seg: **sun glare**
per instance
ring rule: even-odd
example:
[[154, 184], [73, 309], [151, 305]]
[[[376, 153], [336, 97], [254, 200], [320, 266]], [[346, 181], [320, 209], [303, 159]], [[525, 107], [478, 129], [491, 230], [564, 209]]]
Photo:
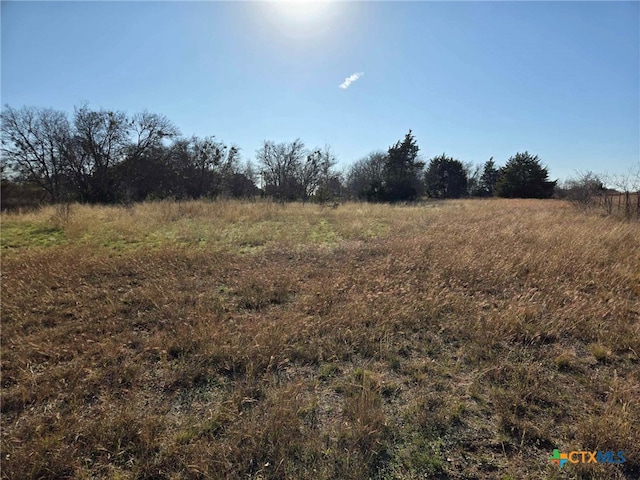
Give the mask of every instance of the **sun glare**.
[[309, 23], [320, 20], [330, 6], [332, 2], [324, 1], [302, 0], [295, 0], [293, 1], [288, 0], [284, 1], [274, 1], [273, 6], [282, 17], [290, 21], [294, 22]]
[[302, 37], [311, 36], [328, 29], [336, 13], [337, 2], [328, 1], [298, 0], [293, 1], [289, 0], [283, 1], [278, 0], [268, 3], [270, 10], [269, 14], [270, 20], [274, 27], [279, 29], [284, 34], [296, 37]]

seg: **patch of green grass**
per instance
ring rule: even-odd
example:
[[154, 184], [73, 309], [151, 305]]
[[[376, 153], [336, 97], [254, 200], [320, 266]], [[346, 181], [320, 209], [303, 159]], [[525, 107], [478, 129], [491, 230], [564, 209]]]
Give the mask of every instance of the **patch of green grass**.
[[44, 248], [63, 244], [68, 241], [63, 230], [55, 227], [29, 224], [8, 224], [3, 222], [0, 231], [0, 244], [3, 249], [20, 248]]
[[325, 219], [321, 219], [319, 223], [315, 225], [311, 232], [310, 238], [313, 243], [327, 244], [331, 244], [335, 243], [340, 240], [330, 222]]
[[335, 363], [325, 363], [320, 366], [318, 372], [318, 378], [321, 380], [327, 380], [341, 373], [341, 368]]
[[594, 343], [589, 345], [588, 349], [597, 361], [601, 363], [605, 363], [610, 360], [612, 353], [610, 349], [605, 346], [601, 344]]
[[431, 439], [417, 433], [406, 438], [404, 442], [396, 447], [392, 457], [394, 461], [390, 468], [391, 471], [398, 472], [391, 478], [438, 478], [438, 476], [446, 472], [446, 462], [442, 454], [442, 442], [438, 439]]

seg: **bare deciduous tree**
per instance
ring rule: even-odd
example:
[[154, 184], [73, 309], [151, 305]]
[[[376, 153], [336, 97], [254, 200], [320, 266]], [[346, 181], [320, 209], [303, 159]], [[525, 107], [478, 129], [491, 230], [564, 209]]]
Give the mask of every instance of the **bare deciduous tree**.
[[318, 187], [315, 193], [318, 201], [322, 204], [331, 200], [340, 195], [340, 191], [342, 186], [341, 175], [333, 169], [338, 162], [329, 145], [325, 145], [324, 149], [316, 151], [319, 153], [319, 166]]
[[384, 180], [384, 169], [386, 158], [386, 153], [379, 151], [374, 151], [365, 157], [355, 162], [347, 172], [346, 184], [349, 195], [359, 199], [368, 199], [372, 189], [382, 185]]
[[180, 135], [179, 129], [166, 117], [162, 115], [144, 111], [134, 115], [131, 121], [131, 125], [134, 136], [131, 147], [130, 155], [135, 155], [154, 147], [159, 147], [162, 143], [163, 139], [172, 139]]
[[29, 182], [35, 183], [46, 191], [51, 201], [56, 202], [62, 197], [64, 177], [66, 166], [65, 150], [69, 140], [70, 125], [66, 115], [62, 112], [51, 109], [24, 107], [18, 110], [6, 106], [1, 115], [1, 134], [3, 163], [16, 175]]
[[305, 154], [305, 149], [304, 144], [299, 138], [294, 141], [289, 143], [282, 143], [276, 144], [271, 141], [264, 141], [262, 146], [256, 153], [256, 159], [260, 165], [264, 191], [269, 195], [273, 195], [277, 199], [281, 201], [292, 200], [298, 197], [300, 192], [300, 183], [298, 177]]
[[90, 201], [105, 202], [113, 201], [115, 192], [115, 180], [110, 170], [112, 166], [122, 161], [126, 156], [130, 143], [129, 135], [132, 125], [124, 112], [101, 110], [91, 110], [86, 104], [75, 109], [74, 120], [75, 133], [74, 138], [74, 157], [72, 163], [82, 198]]
[[626, 218], [629, 219], [633, 216], [640, 217], [640, 162], [630, 168], [624, 173], [613, 177], [611, 183], [621, 193], [618, 197], [618, 211], [623, 210]]
[[566, 199], [576, 204], [586, 208], [592, 208], [603, 203], [603, 196], [605, 192], [604, 186], [606, 178], [591, 171], [585, 172], [577, 172], [577, 177], [566, 181], [562, 189], [563, 195]]

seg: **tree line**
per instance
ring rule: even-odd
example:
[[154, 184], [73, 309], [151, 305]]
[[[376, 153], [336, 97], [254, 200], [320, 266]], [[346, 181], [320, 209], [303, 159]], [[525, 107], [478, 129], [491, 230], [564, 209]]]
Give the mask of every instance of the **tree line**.
[[93, 108], [86, 104], [75, 108], [72, 115], [49, 108], [24, 107], [19, 109], [5, 106], [0, 117], [3, 204], [11, 191], [31, 192], [49, 202], [76, 201], [91, 203], [131, 202], [164, 198], [183, 199], [266, 196], [283, 202], [296, 200], [325, 202], [337, 199], [354, 199], [378, 202], [399, 202], [414, 201], [426, 196], [432, 198], [488, 197], [492, 196], [550, 198], [557, 182], [548, 180], [548, 173], [538, 157], [527, 152], [514, 154], [503, 167], [498, 167], [492, 158], [480, 166], [464, 163], [443, 153], [425, 162], [419, 156], [420, 149], [411, 130], [404, 137], [385, 151], [375, 151], [355, 162], [343, 172], [336, 170], [337, 161], [329, 146], [308, 149], [300, 139], [281, 143], [265, 140], [252, 159], [242, 161], [239, 146], [229, 145], [214, 137], [182, 136], [178, 128], [165, 116], [145, 111], [130, 116], [124, 112]]
[[427, 163], [418, 160], [418, 147], [411, 130], [403, 140], [390, 148], [387, 152], [374, 152], [354, 164], [348, 172], [346, 182], [348, 191], [357, 198], [372, 201], [411, 201], [426, 195], [431, 198], [491, 197], [496, 196], [511, 198], [549, 198], [553, 195], [556, 181], [549, 181], [547, 168], [543, 167], [539, 158], [527, 152], [518, 153], [511, 157], [503, 167], [498, 167], [492, 157], [481, 166], [474, 166], [443, 154], [434, 157]]
[[153, 198], [188, 198], [213, 197], [224, 193], [233, 196], [255, 194], [254, 173], [249, 166], [240, 165], [239, 147], [227, 145], [213, 137], [181, 137], [178, 128], [164, 116], [146, 111], [130, 116], [122, 112], [90, 108], [87, 104], [76, 108], [71, 119], [63, 112], [50, 109], [25, 107], [19, 110], [6, 106], [1, 115], [2, 168], [4, 184], [10, 181], [44, 191], [49, 202], [69, 200], [92, 203], [107, 203], [137, 201]]

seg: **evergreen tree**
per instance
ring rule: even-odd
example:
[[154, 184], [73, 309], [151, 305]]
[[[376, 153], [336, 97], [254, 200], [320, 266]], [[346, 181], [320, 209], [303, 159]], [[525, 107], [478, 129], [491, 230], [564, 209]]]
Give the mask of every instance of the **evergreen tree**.
[[499, 171], [496, 167], [492, 157], [484, 164], [482, 176], [480, 178], [480, 183], [479, 196], [494, 196], [494, 188], [499, 176]]
[[498, 179], [495, 186], [495, 194], [500, 197], [513, 198], [550, 198], [553, 194], [557, 181], [548, 181], [548, 170], [542, 166], [538, 157], [525, 152], [519, 153], [509, 159], [507, 163], [500, 171]]
[[425, 174], [425, 184], [428, 195], [433, 198], [458, 198], [466, 194], [468, 178], [464, 165], [460, 161], [448, 157], [443, 153], [442, 155], [432, 158]]
[[383, 191], [385, 195], [385, 199], [391, 202], [406, 201], [412, 201], [418, 198], [421, 193], [420, 173], [424, 166], [424, 163], [417, 160], [417, 156], [419, 148], [410, 129], [403, 141], [399, 141], [393, 146], [389, 148], [383, 171], [384, 185]]

